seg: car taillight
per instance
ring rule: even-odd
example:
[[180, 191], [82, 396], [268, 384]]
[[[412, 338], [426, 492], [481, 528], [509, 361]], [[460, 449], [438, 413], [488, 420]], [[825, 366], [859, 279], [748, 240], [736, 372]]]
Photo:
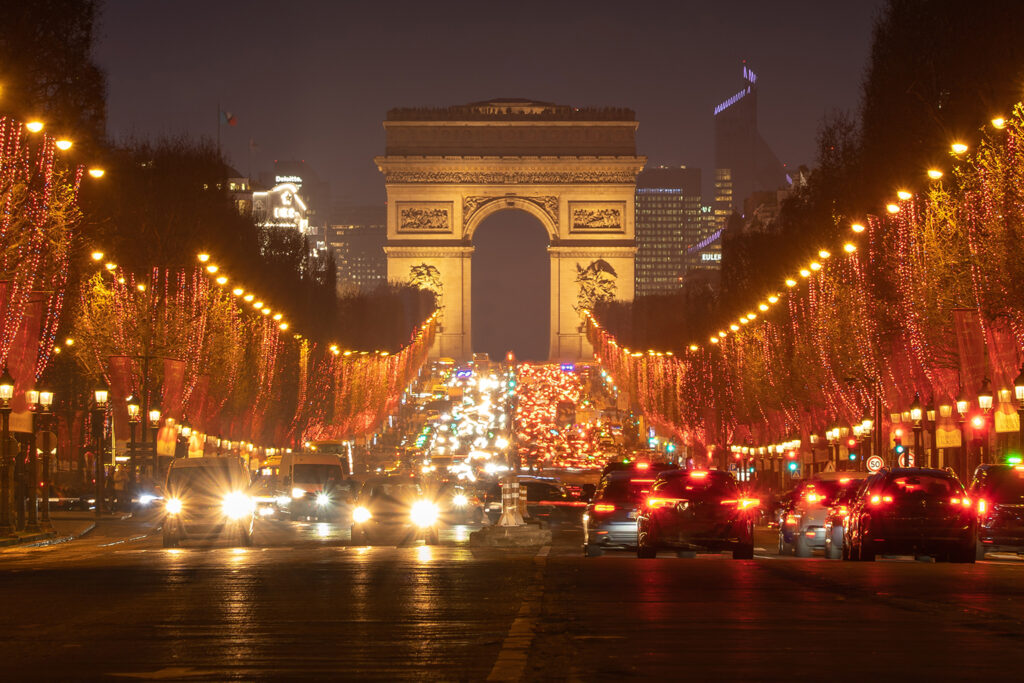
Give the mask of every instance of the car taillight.
[[719, 502], [723, 505], [736, 505], [741, 510], [752, 508], [760, 505], [760, 500], [755, 498], [743, 498], [739, 499], [724, 499]]
[[703, 479], [708, 476], [708, 472], [703, 470], [695, 470], [690, 472], [690, 477], [694, 479]]
[[667, 507], [675, 504], [679, 502], [679, 499], [651, 497], [647, 499], [647, 506], [650, 508], [654, 508]]
[[966, 497], [961, 498], [957, 497], [952, 497], [950, 500], [951, 503], [955, 505], [961, 505], [966, 508], [969, 508], [971, 505], [971, 500]]
[[615, 504], [610, 504], [601, 503], [599, 504], [595, 504], [593, 508], [594, 512], [613, 512], [615, 509]]
[[810, 493], [812, 494], [806, 494], [806, 500], [810, 503], [814, 503], [818, 501], [819, 497], [817, 494]]
[[988, 506], [987, 501], [983, 499], [979, 499], [977, 504], [978, 510], [979, 515], [983, 515], [987, 514]]
[[880, 496], [882, 495], [873, 495], [870, 499], [870, 503], [875, 506], [880, 505], [884, 503], [891, 503], [893, 500], [892, 496], [888, 495]]

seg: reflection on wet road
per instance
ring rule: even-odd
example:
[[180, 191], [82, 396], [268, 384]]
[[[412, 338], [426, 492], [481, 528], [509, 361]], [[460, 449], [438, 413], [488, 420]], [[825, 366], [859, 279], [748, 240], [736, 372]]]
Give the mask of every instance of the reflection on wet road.
[[[128, 677], [209, 680], [305, 677], [476, 680], [514, 670], [531, 679], [580, 679], [659, 676], [745, 680], [860, 680], [913, 670], [915, 679], [1008, 679], [1024, 664], [1020, 615], [1024, 606], [1024, 562], [1006, 557], [972, 566], [895, 560], [861, 563], [775, 557], [767, 553], [751, 561], [734, 561], [724, 555], [640, 560], [624, 552], [584, 560], [577, 526], [562, 526], [543, 558], [534, 550], [512, 554], [472, 551], [466, 542], [472, 526], [445, 528], [438, 546], [350, 546], [347, 529], [333, 524], [260, 521], [255, 549], [199, 545], [165, 551], [156, 536], [124, 531], [124, 543], [103, 535], [49, 548], [14, 549], [0, 553], [0, 600], [6, 611], [0, 630], [0, 651], [7, 679]], [[519, 669], [496, 666], [498, 662], [519, 662]]]

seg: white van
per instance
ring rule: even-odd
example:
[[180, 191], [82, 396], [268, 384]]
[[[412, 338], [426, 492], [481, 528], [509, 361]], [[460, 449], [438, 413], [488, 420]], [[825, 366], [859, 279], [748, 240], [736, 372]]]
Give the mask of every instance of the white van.
[[344, 517], [350, 512], [352, 498], [355, 492], [351, 490], [352, 483], [345, 480], [345, 468], [340, 457], [333, 453], [301, 452], [297, 453], [286, 453], [282, 456], [279, 476], [284, 492], [279, 501], [279, 507], [294, 520], [310, 518], [325, 519]]

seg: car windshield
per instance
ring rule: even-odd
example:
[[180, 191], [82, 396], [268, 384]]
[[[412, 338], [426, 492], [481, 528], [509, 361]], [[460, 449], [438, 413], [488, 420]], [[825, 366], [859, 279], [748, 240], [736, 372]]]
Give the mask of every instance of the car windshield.
[[419, 490], [417, 486], [410, 484], [379, 484], [374, 486], [371, 492], [371, 499], [407, 500], [419, 497]]
[[174, 467], [169, 471], [167, 484], [170, 495], [176, 496], [186, 493], [195, 493], [219, 496], [223, 495], [225, 491], [237, 490], [244, 487], [248, 484], [240, 467], [229, 460], [225, 459], [220, 461], [210, 461], [199, 467]]
[[885, 487], [885, 492], [891, 495], [900, 496], [947, 497], [963, 494], [960, 488], [953, 479], [940, 476], [923, 474], [897, 475], [888, 481]]
[[324, 484], [328, 482], [338, 482], [343, 478], [343, 474], [340, 465], [336, 464], [295, 464], [293, 470], [295, 484]]
[[651, 478], [616, 477], [618, 478], [607, 479], [597, 497], [597, 499], [627, 502], [639, 502], [649, 493], [655, 480]]
[[1013, 469], [994, 470], [989, 473], [982, 493], [992, 503], [1010, 504], [1024, 502], [1024, 470]]

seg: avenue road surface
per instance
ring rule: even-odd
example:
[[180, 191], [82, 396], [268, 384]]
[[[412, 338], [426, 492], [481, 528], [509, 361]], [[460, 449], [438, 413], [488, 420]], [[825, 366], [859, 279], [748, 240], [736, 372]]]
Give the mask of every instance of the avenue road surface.
[[51, 546], [0, 550], [0, 678], [7, 680], [237, 680], [303, 678], [491, 680], [591, 680], [651, 677], [697, 680], [1009, 680], [1019, 677], [1024, 661], [1024, 561], [1007, 557], [972, 565], [934, 564], [901, 558], [862, 563], [776, 557], [769, 532], [760, 532], [756, 559], [736, 562], [726, 555], [640, 560], [625, 552], [588, 559], [581, 557], [579, 526], [561, 524], [550, 547], [517, 554], [471, 551], [466, 540], [472, 527], [446, 528], [438, 545], [351, 547], [347, 530], [326, 524], [260, 521], [254, 549], [214, 545], [165, 550], [149, 524], [127, 521], [103, 526], [79, 540]]

